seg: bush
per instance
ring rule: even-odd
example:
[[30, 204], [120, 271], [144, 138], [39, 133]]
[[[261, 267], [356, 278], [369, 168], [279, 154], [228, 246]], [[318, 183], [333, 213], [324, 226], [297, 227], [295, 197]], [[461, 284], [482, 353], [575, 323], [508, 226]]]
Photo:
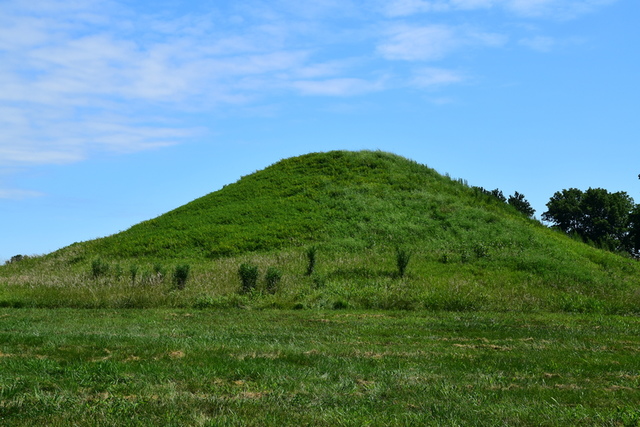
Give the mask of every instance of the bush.
[[346, 309], [349, 308], [349, 304], [343, 300], [338, 300], [333, 303], [333, 309], [338, 310]]
[[12, 256], [10, 260], [6, 261], [5, 264], [11, 264], [20, 262], [30, 258], [26, 255], [19, 255]]
[[308, 261], [306, 275], [309, 276], [313, 274], [315, 268], [317, 249], [316, 245], [311, 247], [306, 250], [306, 254]]
[[399, 277], [404, 277], [408, 264], [412, 255], [412, 253], [404, 249], [396, 248], [396, 263]]
[[189, 275], [190, 269], [190, 265], [187, 264], [177, 265], [173, 274], [173, 281], [176, 288], [181, 290], [184, 289]]
[[96, 279], [101, 276], [103, 276], [107, 274], [109, 270], [109, 265], [105, 262], [99, 258], [97, 258], [92, 261], [91, 268], [92, 278]]
[[267, 270], [265, 279], [266, 283], [266, 291], [272, 294], [276, 292], [277, 286], [281, 280], [282, 276], [282, 272], [278, 269], [274, 267], [269, 267]]
[[258, 267], [250, 264], [242, 263], [239, 268], [238, 273], [240, 277], [242, 285], [241, 291], [244, 293], [248, 293], [255, 289], [257, 282], [259, 274]]
[[130, 266], [129, 271], [130, 276], [132, 285], [134, 285], [138, 274], [139, 268], [137, 265], [134, 264]]
[[155, 275], [158, 280], [162, 280], [162, 279], [165, 275], [165, 270], [163, 266], [159, 263], [155, 263], [153, 267], [153, 270]]

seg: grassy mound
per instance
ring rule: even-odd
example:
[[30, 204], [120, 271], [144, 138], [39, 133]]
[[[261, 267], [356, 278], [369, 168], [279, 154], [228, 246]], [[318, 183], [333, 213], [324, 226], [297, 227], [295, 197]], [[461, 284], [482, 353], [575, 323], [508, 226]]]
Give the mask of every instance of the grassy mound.
[[[194, 306], [204, 307], [237, 305], [293, 307], [423, 308], [457, 310], [541, 310], [627, 313], [640, 311], [640, 268], [637, 262], [578, 243], [527, 218], [505, 203], [415, 162], [388, 153], [334, 151], [286, 159], [157, 218], [140, 223], [119, 234], [87, 242], [74, 244], [51, 254], [0, 268], [0, 305], [63, 306]], [[237, 271], [240, 265], [257, 267], [259, 276], [251, 287], [242, 285]]]

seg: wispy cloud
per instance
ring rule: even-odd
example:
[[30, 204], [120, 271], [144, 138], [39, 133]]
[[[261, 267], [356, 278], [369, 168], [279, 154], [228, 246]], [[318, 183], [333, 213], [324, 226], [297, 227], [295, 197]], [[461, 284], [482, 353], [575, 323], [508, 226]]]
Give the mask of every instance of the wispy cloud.
[[453, 70], [431, 67], [425, 67], [427, 68], [422, 68], [415, 71], [413, 79], [411, 81], [412, 85], [421, 88], [426, 88], [439, 87], [462, 82], [468, 79], [461, 73]]
[[19, 2], [10, 2], [0, 6], [0, 109], [0, 123], [4, 131], [0, 134], [0, 164], [61, 163], [78, 161], [94, 150], [129, 152], [173, 144], [193, 135], [199, 130], [168, 125], [165, 117], [174, 117], [176, 112], [244, 101], [243, 78], [256, 75], [269, 76], [280, 71], [305, 67], [306, 52], [265, 50], [259, 32], [264, 31], [274, 34], [271, 28], [257, 29], [247, 35], [221, 35], [213, 33], [209, 22], [194, 16], [165, 21], [154, 18], [133, 16], [109, 2], [76, 3], [42, 0], [23, 8]]
[[555, 39], [551, 37], [545, 36], [533, 36], [535, 37], [524, 38], [519, 41], [519, 43], [537, 51], [544, 52], [548, 52], [552, 50], [557, 43]]
[[29, 190], [9, 189], [4, 189], [0, 188], [0, 199], [19, 200], [30, 198], [39, 197], [43, 196], [43, 193], [38, 192]]
[[384, 86], [383, 81], [373, 82], [364, 79], [352, 78], [334, 78], [336, 79], [296, 81], [292, 83], [293, 87], [298, 90], [304, 95], [342, 96], [347, 96], [366, 93], [381, 90]]
[[6, 0], [0, 6], [0, 166], [76, 162], [101, 151], [128, 153], [176, 144], [207, 131], [179, 120], [193, 112], [210, 111], [230, 106], [245, 106], [248, 111], [264, 99], [286, 96], [357, 96], [410, 86], [422, 88], [459, 84], [467, 78], [441, 62], [464, 50], [502, 47], [510, 40], [520, 40], [519, 45], [541, 50], [552, 48], [556, 40], [550, 36], [515, 35], [466, 20], [469, 24], [462, 25], [422, 18], [421, 14], [444, 14], [459, 11], [478, 11], [499, 8], [520, 17], [583, 14], [616, 0], [391, 0], [378, 3], [378, 8], [349, 0], [319, 0], [310, 5], [291, 0], [232, 2], [211, 5], [195, 2], [202, 12], [143, 14], [117, 0], [87, 0], [80, 2], [60, 0]]
[[458, 47], [461, 43], [460, 39], [452, 28], [444, 25], [412, 26], [403, 24], [393, 26], [387, 31], [388, 39], [381, 43], [378, 47], [378, 51], [385, 59], [414, 61], [419, 60], [423, 61], [439, 59], [449, 52]]
[[383, 2], [383, 10], [390, 17], [400, 17], [423, 13], [431, 13], [459, 11], [474, 11], [500, 8], [506, 12], [521, 16], [534, 17], [546, 17], [556, 19], [570, 19], [592, 11], [600, 7], [613, 3], [618, 0], [392, 0]]
[[504, 0], [505, 7], [515, 13], [526, 16], [535, 17], [547, 17], [557, 19], [572, 19], [584, 14], [589, 13], [603, 6], [616, 2], [618, 0]]
[[378, 51], [385, 59], [394, 60], [419, 61], [431, 61], [440, 59], [455, 50], [465, 46], [498, 46], [506, 43], [506, 38], [500, 34], [478, 31], [463, 27], [444, 25], [419, 25], [397, 24], [391, 26], [387, 31], [387, 39], [378, 45]]

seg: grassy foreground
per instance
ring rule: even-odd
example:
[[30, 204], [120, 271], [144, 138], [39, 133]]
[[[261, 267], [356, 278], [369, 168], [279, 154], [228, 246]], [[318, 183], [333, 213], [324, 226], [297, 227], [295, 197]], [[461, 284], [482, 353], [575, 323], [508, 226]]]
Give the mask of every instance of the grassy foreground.
[[640, 426], [640, 318], [631, 316], [530, 313], [310, 310], [201, 310], [167, 309], [125, 310], [28, 309], [0, 308], [0, 425], [354, 425], [573, 425]]

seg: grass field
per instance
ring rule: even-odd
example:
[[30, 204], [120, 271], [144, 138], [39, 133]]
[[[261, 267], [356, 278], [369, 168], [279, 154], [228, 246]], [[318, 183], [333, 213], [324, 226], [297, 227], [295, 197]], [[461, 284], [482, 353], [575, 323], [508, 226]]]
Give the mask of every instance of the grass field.
[[109, 237], [73, 244], [45, 256], [18, 256], [0, 268], [0, 425], [93, 426], [303, 425], [564, 426], [640, 426], [640, 264], [630, 256], [603, 251], [548, 228], [481, 189], [390, 153], [364, 151], [317, 153], [286, 159], [167, 213]]
[[320, 310], [209, 310], [159, 309], [101, 310], [4, 308], [0, 310], [0, 425], [161, 425], [165, 426], [206, 425], [458, 425], [463, 426], [528, 425], [640, 426], [640, 318], [631, 316], [534, 313]]

